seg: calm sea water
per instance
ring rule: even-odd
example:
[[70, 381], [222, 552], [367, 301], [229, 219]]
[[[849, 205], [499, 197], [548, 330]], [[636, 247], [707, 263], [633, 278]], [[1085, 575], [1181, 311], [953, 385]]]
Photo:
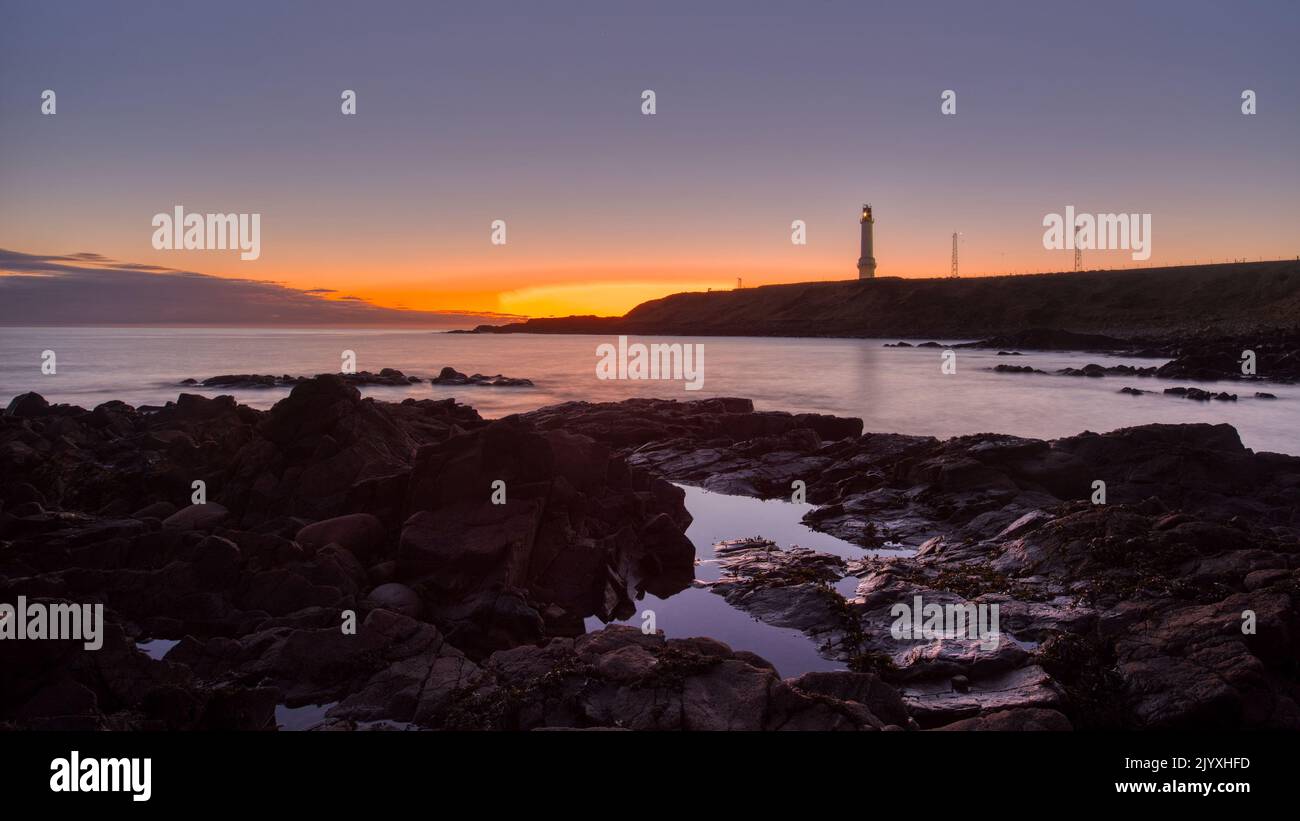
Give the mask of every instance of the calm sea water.
[[[1088, 363], [1158, 365], [1160, 360], [1136, 360], [1077, 353], [1026, 352], [1022, 357], [998, 357], [994, 351], [959, 350], [956, 375], [941, 374], [939, 349], [883, 349], [884, 340], [733, 338], [659, 339], [650, 341], [703, 343], [704, 389], [688, 392], [681, 381], [607, 381], [596, 378], [596, 345], [616, 340], [592, 336], [512, 335], [461, 335], [415, 331], [0, 328], [0, 402], [24, 391], [37, 391], [50, 400], [91, 407], [110, 398], [137, 404], [159, 404], [177, 397], [179, 380], [231, 373], [313, 374], [339, 371], [344, 349], [356, 352], [358, 370], [399, 369], [410, 375], [431, 376], [447, 365], [464, 371], [532, 378], [536, 388], [437, 387], [422, 383], [406, 388], [367, 388], [365, 394], [384, 399], [453, 397], [491, 418], [568, 400], [612, 401], [635, 396], [690, 399], [712, 396], [748, 396], [761, 409], [822, 412], [863, 418], [866, 430], [949, 436], [985, 431], [1049, 438], [1155, 422], [1228, 422], [1238, 428], [1247, 447], [1300, 454], [1300, 386], [1263, 386], [1279, 400], [1254, 400], [1252, 387], [1222, 383], [1219, 387], [1242, 396], [1238, 403], [1202, 403], [1160, 395], [1133, 397], [1116, 393], [1124, 385], [1160, 390], [1180, 383], [1123, 377], [1095, 379], [1029, 374], [995, 374], [984, 369], [1004, 362], [1048, 370]], [[200, 392], [233, 393], [240, 402], [266, 409], [287, 394], [287, 389]], [[41, 353], [49, 349], [57, 354], [57, 374], [41, 375]]]
[[[265, 409], [288, 394], [288, 389], [221, 391], [179, 387], [180, 380], [230, 373], [312, 374], [339, 371], [343, 350], [355, 351], [358, 369], [376, 372], [387, 366], [427, 378], [448, 364], [461, 371], [532, 378], [535, 388], [441, 387], [419, 384], [401, 388], [363, 388], [364, 394], [387, 400], [454, 397], [490, 419], [568, 400], [612, 401], [635, 396], [687, 399], [721, 396], [750, 397], [759, 409], [818, 412], [863, 418], [866, 430], [941, 436], [994, 432], [1049, 438], [1155, 422], [1228, 422], [1237, 428], [1248, 448], [1299, 454], [1300, 386], [1261, 386], [1278, 400], [1253, 399], [1254, 386], [1221, 384], [1217, 388], [1238, 393], [1241, 401], [1199, 403], [1158, 394], [1134, 397], [1116, 393], [1126, 385], [1159, 391], [1179, 383], [1124, 377], [1094, 379], [1032, 374], [996, 374], [986, 369], [1003, 362], [1049, 370], [1089, 363], [1151, 365], [1162, 362], [1073, 353], [1026, 352], [1020, 357], [998, 357], [994, 351], [959, 350], [955, 375], [940, 373], [940, 349], [884, 349], [882, 340], [727, 338], [632, 340], [704, 344], [704, 389], [688, 392], [681, 381], [604, 381], [596, 378], [597, 346], [615, 339], [589, 336], [485, 336], [414, 332], [318, 330], [0, 328], [0, 403], [24, 391], [37, 391], [50, 400], [89, 407], [114, 398], [136, 405], [165, 403], [181, 392], [233, 393], [240, 402]], [[643, 612], [654, 610], [656, 626], [670, 636], [707, 635], [766, 657], [787, 677], [840, 666], [819, 656], [812, 641], [797, 631], [770, 627], [727, 605], [721, 597], [696, 586], [665, 600], [648, 595], [629, 624], [640, 625]], [[696, 519], [687, 534], [696, 546], [698, 580], [717, 579], [712, 544], [724, 539], [757, 536], [852, 557], [866, 555], [864, 549], [808, 529], [799, 522], [810, 506], [726, 496], [686, 487], [687, 505]], [[281, 716], [287, 727], [316, 723], [324, 709]], [[43, 350], [56, 352], [57, 373], [43, 376], [40, 366]], [[166, 645], [146, 650], [161, 655]], [[853, 579], [840, 592], [852, 593]]]

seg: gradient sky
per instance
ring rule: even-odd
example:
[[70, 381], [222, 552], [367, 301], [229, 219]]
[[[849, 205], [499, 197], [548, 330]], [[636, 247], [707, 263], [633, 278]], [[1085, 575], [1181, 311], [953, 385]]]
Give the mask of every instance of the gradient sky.
[[[1154, 264], [1300, 255], [1300, 2], [668, 3], [0, 2], [0, 248], [40, 255], [92, 253], [127, 262], [324, 289], [390, 306], [531, 314], [621, 313], [639, 301], [674, 291], [856, 277], [859, 205], [874, 203], [879, 276], [946, 275], [953, 231], [961, 231], [963, 275], [1070, 269], [1071, 252], [1042, 249], [1043, 216], [1072, 204], [1081, 211], [1152, 213]], [[177, 204], [191, 210], [262, 213], [262, 258], [242, 263], [234, 252], [156, 252], [149, 219]], [[1092, 252], [1086, 267], [1133, 265], [1127, 252]], [[358, 116], [342, 116], [339, 95], [345, 87], [358, 92]], [[490, 245], [489, 224], [507, 219], [509, 245]], [[640, 93], [649, 87], [659, 96], [656, 116], [640, 114]], [[789, 243], [794, 218], [808, 222], [808, 246]], [[957, 116], [940, 115], [940, 92], [957, 91]], [[58, 93], [57, 115], [40, 115], [40, 92]], [[1239, 95], [1256, 90], [1259, 114], [1242, 116]]]

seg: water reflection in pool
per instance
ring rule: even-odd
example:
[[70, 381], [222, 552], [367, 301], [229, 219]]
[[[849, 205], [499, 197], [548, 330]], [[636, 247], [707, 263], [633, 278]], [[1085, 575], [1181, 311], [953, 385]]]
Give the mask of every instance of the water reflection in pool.
[[[670, 637], [708, 636], [725, 642], [735, 650], [749, 650], [772, 662], [784, 678], [812, 671], [844, 669], [844, 664], [820, 657], [813, 640], [799, 631], [769, 626], [728, 605], [722, 597], [700, 587], [691, 587], [665, 600], [648, 594], [638, 605], [638, 613], [623, 624], [640, 627], [645, 610], [654, 610], [656, 627]], [[796, 545], [853, 559], [878, 553], [806, 527], [800, 519], [815, 505], [720, 494], [681, 484], [686, 494], [685, 505], [695, 519], [686, 534], [695, 545], [697, 560], [696, 579], [713, 582], [721, 576], [712, 545], [722, 540], [758, 536], [769, 539], [784, 549]], [[842, 592], [851, 594], [857, 580], [849, 579], [836, 586]], [[600, 630], [603, 624], [596, 618], [587, 619], [587, 630]], [[911, 551], [878, 551], [889, 553]]]

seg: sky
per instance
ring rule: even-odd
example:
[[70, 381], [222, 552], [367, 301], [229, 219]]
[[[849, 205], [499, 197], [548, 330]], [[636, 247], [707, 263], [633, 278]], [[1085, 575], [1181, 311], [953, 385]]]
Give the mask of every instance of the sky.
[[[328, 302], [348, 298], [387, 308], [515, 315], [620, 314], [642, 301], [678, 291], [856, 277], [860, 205], [873, 203], [878, 276], [943, 276], [949, 272], [953, 232], [959, 232], [962, 276], [1071, 269], [1072, 252], [1043, 248], [1043, 217], [1072, 205], [1080, 212], [1151, 214], [1152, 265], [1300, 256], [1300, 2], [1258, 2], [651, 3], [31, 2], [0, 1], [0, 250], [0, 277], [32, 274], [3, 267], [3, 260], [91, 255], [131, 265], [278, 284]], [[179, 205], [188, 211], [261, 214], [261, 256], [249, 261], [230, 251], [156, 250], [150, 219]], [[1136, 265], [1127, 251], [1089, 251], [1085, 268]], [[1257, 114], [1240, 113], [1244, 89], [1256, 92]], [[357, 114], [340, 111], [344, 89], [357, 92]], [[956, 91], [956, 115], [941, 113], [941, 93]], [[56, 114], [41, 114], [43, 90], [56, 91]], [[506, 244], [491, 243], [493, 220], [506, 221]], [[794, 220], [807, 224], [805, 246], [790, 242]], [[642, 114], [642, 91], [655, 91], [655, 114]]]

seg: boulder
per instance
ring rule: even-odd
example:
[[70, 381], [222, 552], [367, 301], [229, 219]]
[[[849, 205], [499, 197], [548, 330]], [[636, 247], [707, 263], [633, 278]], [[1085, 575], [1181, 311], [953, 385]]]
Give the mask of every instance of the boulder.
[[307, 525], [297, 532], [295, 539], [309, 556], [328, 544], [338, 544], [363, 560], [375, 554], [384, 540], [384, 527], [378, 518], [368, 513], [354, 513], [323, 520]]
[[33, 418], [46, 415], [50, 408], [49, 403], [39, 394], [31, 392], [15, 395], [6, 408], [5, 414], [17, 418]]
[[211, 530], [224, 522], [229, 517], [229, 511], [222, 505], [212, 502], [201, 504], [193, 504], [181, 509], [164, 519], [162, 523], [164, 528], [186, 531], [197, 530]]
[[408, 586], [398, 583], [386, 583], [378, 586], [371, 590], [361, 601], [362, 608], [368, 610], [380, 608], [390, 610], [411, 618], [419, 618], [422, 605], [418, 594]]

